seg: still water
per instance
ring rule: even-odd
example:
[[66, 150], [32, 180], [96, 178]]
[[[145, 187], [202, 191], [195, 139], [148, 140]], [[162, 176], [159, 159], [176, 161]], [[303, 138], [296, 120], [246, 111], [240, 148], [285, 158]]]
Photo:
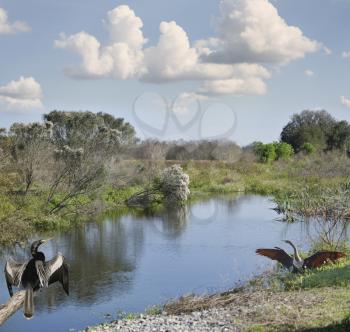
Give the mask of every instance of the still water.
[[[113, 218], [107, 218], [101, 222], [83, 224], [66, 233], [58, 234], [51, 242], [40, 247], [49, 260], [58, 250], [63, 253], [70, 265], [70, 297], [66, 296], [59, 284], [41, 292], [35, 299], [36, 314], [31, 321], [24, 320], [21, 310], [8, 320], [0, 330], [8, 332], [53, 331], [77, 331], [86, 327], [116, 318], [120, 312], [141, 312], [151, 305], [163, 303], [168, 299], [192, 292], [201, 294], [226, 289], [244, 281], [274, 265], [269, 260], [254, 254], [256, 247], [286, 246], [280, 240], [285, 239], [293, 240], [302, 247], [307, 243], [308, 235], [302, 223], [288, 224], [278, 221], [278, 215], [271, 209], [274, 205], [268, 198], [256, 196], [210, 198], [181, 209], [164, 211], [151, 216], [137, 216], [130, 214]], [[2, 250], [0, 257], [0, 267], [2, 271], [6, 260], [10, 255], [19, 261], [28, 255], [28, 250], [17, 248], [10, 250]], [[0, 277], [0, 303], [4, 303], [8, 297], [4, 277]]]

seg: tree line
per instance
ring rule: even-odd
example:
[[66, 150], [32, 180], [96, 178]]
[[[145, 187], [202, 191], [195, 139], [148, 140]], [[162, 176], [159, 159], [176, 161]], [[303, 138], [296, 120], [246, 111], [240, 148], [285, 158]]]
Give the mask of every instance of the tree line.
[[350, 155], [350, 125], [346, 120], [338, 121], [327, 112], [323, 110], [319, 111], [305, 110], [298, 114], [294, 114], [289, 122], [284, 126], [280, 135], [280, 141], [266, 144], [259, 142], [255, 142], [246, 148], [253, 151], [261, 162], [267, 163], [281, 159], [289, 159], [295, 154], [311, 155], [317, 152], [322, 153], [326, 153], [332, 151], [337, 151], [345, 154]]
[[[260, 162], [268, 163], [277, 160], [287, 160], [297, 153], [310, 154], [317, 152], [339, 151], [349, 154], [350, 150], [350, 126], [348, 122], [335, 120], [327, 111], [312, 111], [306, 110], [298, 114], [294, 114], [291, 119], [281, 131], [279, 142], [267, 143], [255, 142], [242, 148], [232, 141], [201, 140], [197, 141], [160, 141], [155, 139], [139, 140], [132, 125], [121, 119], [105, 113], [53, 111], [45, 115], [42, 123], [23, 124], [19, 123], [13, 124], [8, 131], [0, 128], [0, 169], [12, 169], [11, 175], [18, 181], [23, 183], [24, 195], [29, 191], [35, 181], [50, 183], [48, 202], [51, 202], [58, 189], [66, 188], [67, 197], [86, 190], [104, 176], [107, 165], [116, 160], [121, 159], [156, 160], [215, 160], [236, 161], [241, 158], [243, 153], [253, 153]], [[7, 178], [2, 178], [0, 182], [6, 182]], [[58, 209], [63, 202], [57, 204]]]
[[[282, 130], [279, 142], [266, 143], [256, 142], [242, 148], [231, 141], [202, 140], [198, 141], [160, 141], [152, 139], [144, 140], [138, 139], [134, 127], [122, 119], [103, 113], [52, 111], [44, 116], [43, 121], [27, 124], [15, 123], [8, 129], [0, 129], [0, 243], [12, 243], [38, 229], [54, 229], [68, 225], [78, 219], [88, 219], [90, 215], [114, 208], [125, 201], [141, 188], [149, 188], [166, 167], [187, 160], [218, 160], [237, 164], [238, 169], [244, 169], [255, 162], [270, 163], [296, 158], [309, 158], [309, 155], [316, 154], [315, 160], [325, 160], [330, 168], [339, 163], [345, 168], [344, 158], [350, 154], [349, 141], [350, 135], [349, 124], [345, 121], [337, 121], [325, 111], [307, 111], [294, 115]], [[342, 159], [336, 159], [330, 151], [337, 151], [336, 156], [343, 154]], [[313, 169], [318, 165], [309, 163]]]

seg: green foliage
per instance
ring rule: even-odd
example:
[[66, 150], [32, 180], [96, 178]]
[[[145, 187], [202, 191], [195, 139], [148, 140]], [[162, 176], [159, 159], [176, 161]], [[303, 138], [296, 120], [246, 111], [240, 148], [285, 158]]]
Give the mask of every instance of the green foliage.
[[307, 142], [305, 143], [301, 146], [301, 151], [308, 155], [314, 154], [316, 152], [316, 148], [310, 143]]
[[254, 148], [254, 150], [258, 157], [260, 161], [261, 162], [266, 163], [270, 163], [277, 159], [277, 156], [275, 146], [273, 143], [268, 144], [258, 143], [257, 143]]
[[318, 149], [323, 150], [327, 149], [327, 141], [332, 132], [333, 128], [336, 123], [335, 119], [330, 114], [325, 111], [312, 111], [306, 110], [298, 114], [294, 114], [291, 120], [283, 129], [281, 133], [281, 141], [291, 144], [296, 152], [300, 151], [304, 143], [310, 143]]
[[302, 274], [288, 274], [281, 277], [286, 289], [305, 289], [325, 287], [350, 287], [350, 259], [346, 258], [332, 264], [328, 264], [318, 269], [309, 270]]
[[54, 231], [58, 230], [67, 229], [72, 224], [72, 220], [56, 215], [47, 215], [43, 216], [36, 216], [32, 219], [32, 223], [36, 230], [43, 231]]
[[255, 153], [258, 157], [260, 162], [265, 163], [270, 163], [276, 160], [287, 160], [291, 158], [293, 156], [294, 152], [293, 148], [290, 144], [283, 142], [277, 142], [266, 144], [264, 144], [260, 142], [255, 142], [257, 143], [254, 143], [253, 149]]
[[44, 119], [52, 123], [53, 125], [53, 138], [58, 146], [68, 145], [72, 148], [80, 148], [86, 142], [97, 141], [109, 144], [115, 144], [119, 142], [122, 144], [129, 144], [135, 142], [135, 129], [121, 118], [115, 118], [111, 115], [103, 113], [81, 112], [52, 111], [48, 114], [44, 115]]
[[302, 151], [309, 154], [313, 153], [316, 150], [322, 151], [338, 150], [344, 152], [348, 152], [350, 149], [350, 126], [348, 122], [344, 121], [336, 121], [330, 114], [325, 111], [310, 111], [306, 110], [298, 114], [294, 114], [291, 120], [283, 129], [281, 133], [281, 141], [291, 144], [296, 152]]
[[37, 175], [43, 168], [43, 166], [47, 161], [50, 155], [49, 145], [50, 147], [51, 124], [32, 123], [28, 124], [14, 123], [10, 129], [10, 135], [12, 139], [11, 144], [12, 142], [11, 150], [15, 166], [22, 179], [22, 181], [25, 186], [25, 191], [26, 193], [36, 179]]
[[318, 238], [314, 238], [314, 241], [319, 242], [322, 246], [326, 246], [330, 249], [335, 249], [339, 250], [343, 245], [347, 228], [349, 224], [350, 216], [350, 187], [348, 183], [343, 183], [332, 185], [325, 188], [318, 185], [305, 186], [300, 190], [296, 190], [288, 195], [275, 197], [275, 201], [277, 205], [276, 210], [284, 215], [286, 221], [302, 220], [309, 224], [316, 233]]
[[116, 205], [123, 205], [128, 198], [143, 189], [142, 188], [141, 186], [127, 186], [129, 187], [109, 188], [105, 191], [105, 192], [103, 196], [103, 200], [109, 203], [112, 203]]
[[335, 123], [332, 130], [331, 134], [328, 137], [327, 144], [328, 150], [332, 150], [336, 149], [344, 152], [348, 152], [350, 148], [350, 125], [345, 121], [340, 121], [336, 123]]
[[289, 144], [284, 142], [277, 142], [275, 143], [274, 143], [276, 155], [276, 159], [288, 160], [289, 159], [294, 155], [294, 151], [293, 147]]
[[0, 220], [7, 218], [12, 214], [13, 214], [16, 209], [16, 207], [11, 201], [9, 197], [2, 195], [0, 195]]
[[158, 315], [162, 313], [164, 309], [164, 306], [160, 305], [154, 305], [147, 307], [145, 311], [145, 314], [148, 315]]

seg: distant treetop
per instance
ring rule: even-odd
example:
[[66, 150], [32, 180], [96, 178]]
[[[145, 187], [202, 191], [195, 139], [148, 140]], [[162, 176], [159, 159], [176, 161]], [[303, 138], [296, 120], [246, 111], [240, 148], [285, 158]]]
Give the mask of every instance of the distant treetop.
[[294, 114], [291, 119], [281, 132], [281, 141], [288, 143], [294, 148], [295, 152], [303, 151], [303, 148], [306, 143], [311, 144], [316, 150], [323, 151], [338, 149], [339, 150], [348, 151], [350, 144], [350, 125], [345, 121], [337, 121], [327, 112], [323, 110], [321, 111], [315, 111], [305, 110], [298, 114]]

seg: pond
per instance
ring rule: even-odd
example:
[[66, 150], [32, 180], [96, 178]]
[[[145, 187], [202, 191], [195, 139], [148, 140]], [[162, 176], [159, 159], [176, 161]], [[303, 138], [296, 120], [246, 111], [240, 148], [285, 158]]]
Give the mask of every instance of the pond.
[[[271, 267], [274, 263], [265, 258], [257, 256], [254, 252], [257, 247], [282, 246], [290, 250], [281, 240], [288, 239], [305, 248], [308, 238], [308, 233], [303, 223], [288, 224], [278, 221], [279, 216], [271, 209], [274, 205], [269, 198], [257, 196], [244, 196], [240, 197], [216, 197], [194, 203], [182, 209], [167, 210], [151, 216], [137, 216], [129, 214], [120, 217], [108, 218], [101, 222], [93, 222], [80, 225], [66, 233], [58, 234], [51, 242], [40, 247], [48, 259], [55, 253], [59, 251], [64, 254], [70, 265], [70, 297], [65, 295], [59, 284], [41, 292], [35, 299], [36, 313], [32, 321], [25, 320], [21, 310], [8, 320], [0, 330], [8, 332], [41, 331], [45, 328], [51, 331], [76, 331], [117, 317], [122, 312], [142, 312], [149, 306], [163, 303], [169, 299], [191, 292], [200, 294], [223, 290], [245, 281], [257, 274]], [[28, 250], [16, 248], [1, 252], [0, 261], [1, 270], [10, 255], [19, 260], [28, 255]], [[4, 277], [0, 277], [0, 304], [9, 299]]]

